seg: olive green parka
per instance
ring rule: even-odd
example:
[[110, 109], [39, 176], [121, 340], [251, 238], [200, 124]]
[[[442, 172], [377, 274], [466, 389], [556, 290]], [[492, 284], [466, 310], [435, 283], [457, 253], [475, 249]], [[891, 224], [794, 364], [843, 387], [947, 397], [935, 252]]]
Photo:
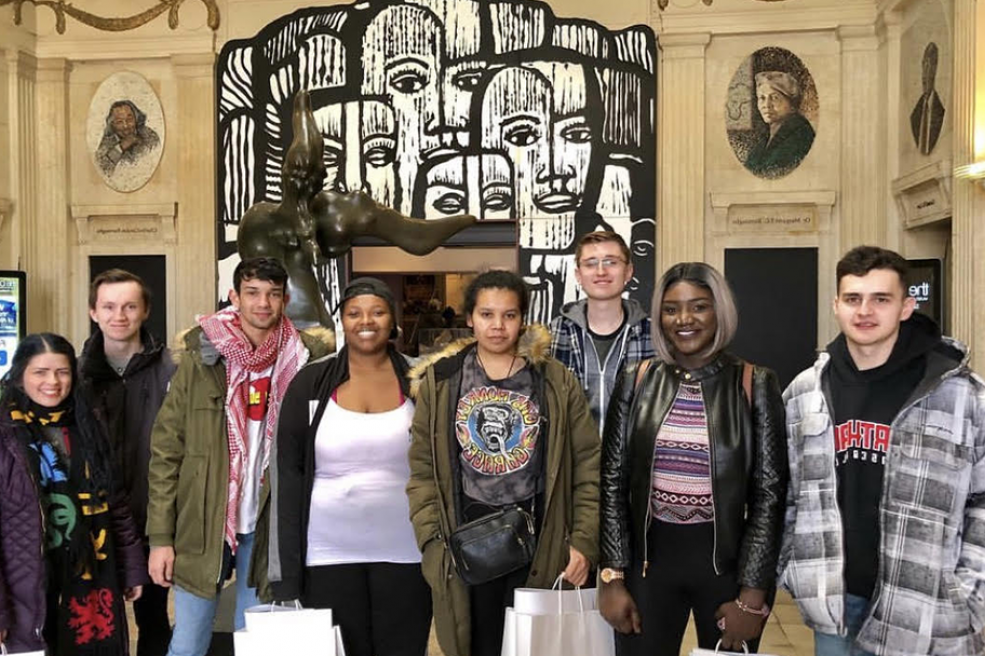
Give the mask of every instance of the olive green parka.
[[[457, 527], [454, 506], [450, 440], [456, 439], [451, 421], [458, 400], [462, 366], [466, 352], [474, 347], [474, 338], [460, 340], [420, 362], [409, 374], [416, 405], [409, 456], [411, 473], [407, 490], [416, 538], [423, 555], [422, 571], [432, 590], [434, 619], [439, 643], [446, 656], [470, 656], [470, 609], [468, 588], [455, 571], [445, 538]], [[542, 381], [541, 411], [547, 419], [544, 516], [526, 587], [549, 588], [568, 563], [570, 545], [595, 565], [598, 560], [598, 528], [600, 440], [582, 389], [570, 371], [549, 355], [551, 333], [542, 325], [526, 326], [518, 344], [518, 353], [534, 367], [535, 385]]]

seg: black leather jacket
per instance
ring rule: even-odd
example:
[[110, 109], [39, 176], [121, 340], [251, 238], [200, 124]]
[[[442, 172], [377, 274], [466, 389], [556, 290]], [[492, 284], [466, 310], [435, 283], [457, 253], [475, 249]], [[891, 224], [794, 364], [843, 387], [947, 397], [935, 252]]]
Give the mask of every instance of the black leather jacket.
[[601, 470], [601, 566], [622, 569], [646, 560], [646, 535], [650, 518], [651, 480], [656, 435], [677, 394], [680, 380], [700, 382], [706, 410], [710, 444], [715, 533], [714, 562], [716, 572], [736, 572], [739, 585], [766, 590], [773, 588], [781, 538], [788, 473], [783, 404], [776, 374], [767, 368], [754, 367], [751, 412], [742, 387], [743, 361], [723, 352], [713, 362], [692, 372], [655, 360], [645, 373], [637, 393], [635, 382], [637, 365], [625, 367], [617, 383], [606, 417]]

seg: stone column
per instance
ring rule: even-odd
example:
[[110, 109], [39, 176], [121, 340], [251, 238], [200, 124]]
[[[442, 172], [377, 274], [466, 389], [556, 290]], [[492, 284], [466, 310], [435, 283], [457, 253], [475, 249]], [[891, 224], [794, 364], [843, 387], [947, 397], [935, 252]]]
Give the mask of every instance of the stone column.
[[177, 230], [176, 267], [176, 324], [179, 330], [192, 324], [195, 315], [214, 311], [216, 303], [215, 186], [215, 153], [214, 53], [172, 55], [171, 60], [177, 81], [177, 124], [168, 134], [177, 152], [177, 203], [176, 226]]
[[841, 43], [842, 87], [841, 196], [840, 254], [859, 244], [884, 245], [887, 235], [886, 210], [887, 183], [884, 174], [887, 158], [885, 144], [886, 88], [883, 82], [880, 48], [883, 36], [881, 25], [841, 26], [836, 32]]
[[663, 63], [659, 73], [658, 88], [659, 109], [658, 116], [659, 135], [658, 170], [658, 275], [678, 261], [704, 260], [705, 210], [705, 51], [712, 37], [707, 33], [662, 35], [659, 40]]
[[[980, 372], [985, 365], [985, 306], [982, 298], [985, 293], [985, 227], [981, 224], [985, 215], [985, 192], [971, 180], [955, 179], [953, 184], [951, 248], [952, 252], [950, 274], [952, 292], [949, 313], [949, 332], [972, 348], [973, 366]], [[976, 60], [981, 57], [976, 52], [976, 46], [985, 47], [982, 43], [985, 38], [985, 17], [980, 18], [976, 9], [976, 0], [955, 0], [954, 34], [953, 131], [953, 159], [955, 167], [975, 162]], [[985, 100], [985, 88], [980, 92]], [[985, 75], [985, 71], [978, 71], [978, 75]], [[985, 124], [978, 127], [985, 132]], [[985, 159], [985, 151], [978, 156]]]
[[16, 260], [15, 266], [28, 272], [27, 285], [27, 300], [28, 304], [27, 331], [38, 331], [46, 326], [37, 318], [42, 306], [42, 288], [34, 276], [34, 265], [39, 259], [40, 236], [36, 228], [37, 209], [38, 169], [36, 95], [37, 73], [37, 61], [32, 55], [12, 49], [5, 52], [8, 75], [9, 145], [9, 160], [11, 203], [10, 228], [8, 234], [13, 244], [13, 256]]
[[28, 265], [29, 289], [34, 289], [36, 302], [29, 310], [36, 321], [35, 328], [66, 334], [72, 329], [68, 291], [71, 287], [71, 276], [75, 274], [70, 264], [70, 231], [69, 194], [68, 155], [69, 132], [68, 127], [68, 75], [70, 66], [64, 58], [38, 59], [37, 84], [37, 214], [32, 225], [25, 227], [34, 241], [31, 252], [34, 260]]

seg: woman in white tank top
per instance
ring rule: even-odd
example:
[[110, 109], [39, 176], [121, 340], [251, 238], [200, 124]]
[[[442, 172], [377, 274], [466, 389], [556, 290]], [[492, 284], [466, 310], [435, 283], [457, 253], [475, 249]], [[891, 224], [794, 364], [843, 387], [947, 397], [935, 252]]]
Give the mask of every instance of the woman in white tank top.
[[270, 570], [275, 600], [299, 599], [305, 607], [332, 608], [349, 656], [423, 656], [426, 652], [431, 616], [430, 590], [422, 577], [405, 488], [409, 477], [408, 450], [414, 406], [409, 397], [406, 375], [409, 363], [389, 342], [396, 333], [392, 293], [381, 280], [357, 277], [343, 292], [342, 323], [346, 346], [337, 354], [314, 362], [300, 372], [286, 394], [277, 441], [277, 469], [274, 480], [275, 535], [271, 535]]

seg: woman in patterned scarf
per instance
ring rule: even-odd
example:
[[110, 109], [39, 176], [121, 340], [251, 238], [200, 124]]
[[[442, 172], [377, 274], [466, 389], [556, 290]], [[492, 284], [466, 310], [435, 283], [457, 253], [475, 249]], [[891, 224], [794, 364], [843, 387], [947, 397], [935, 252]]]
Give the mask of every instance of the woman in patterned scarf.
[[11, 653], [45, 649], [54, 655], [117, 656], [129, 653], [124, 602], [138, 598], [146, 578], [146, 560], [128, 505], [114, 486], [110, 448], [75, 382], [77, 367], [73, 346], [59, 334], [31, 334], [19, 345], [4, 381], [0, 404], [0, 641]]

